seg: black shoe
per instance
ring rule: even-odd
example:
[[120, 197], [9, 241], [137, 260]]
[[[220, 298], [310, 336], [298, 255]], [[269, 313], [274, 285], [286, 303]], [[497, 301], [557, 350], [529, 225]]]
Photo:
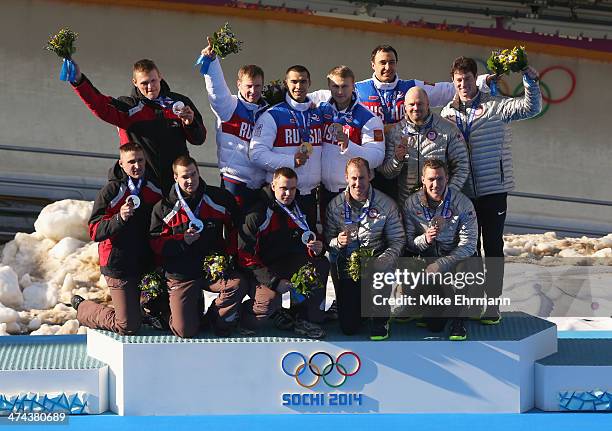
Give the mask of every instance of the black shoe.
[[338, 309], [337, 305], [336, 300], [333, 300], [332, 303], [329, 308], [325, 313], [325, 321], [331, 321], [338, 320]]
[[449, 336], [449, 340], [454, 341], [463, 341], [467, 339], [467, 333], [466, 329], [462, 320], [457, 319], [452, 321], [451, 323]]
[[84, 298], [78, 295], [74, 295], [71, 299], [71, 306], [76, 310], [78, 310], [79, 305], [85, 300]]
[[383, 325], [378, 324], [376, 325], [372, 325], [370, 329], [370, 340], [375, 341], [381, 341], [386, 340], [389, 336], [389, 322], [387, 322]]
[[492, 309], [487, 309], [484, 316], [480, 319], [481, 324], [488, 325], [496, 325], [500, 323], [502, 319], [500, 311], [498, 306], [494, 306], [490, 308]]
[[295, 323], [295, 319], [290, 313], [290, 312], [282, 308], [280, 308], [270, 316], [276, 328], [283, 330], [293, 330]]

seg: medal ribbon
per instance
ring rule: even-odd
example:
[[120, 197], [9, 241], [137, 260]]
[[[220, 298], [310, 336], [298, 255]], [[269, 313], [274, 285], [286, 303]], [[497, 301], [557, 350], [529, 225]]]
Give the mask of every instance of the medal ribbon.
[[[451, 189], [447, 189], [447, 194], [442, 205], [442, 209], [441, 216], [447, 219], [447, 214], [449, 214], [451, 195]], [[427, 221], [430, 222], [434, 216], [436, 211], [432, 214], [429, 207], [421, 204], [423, 211]]]
[[175, 101], [174, 102], [170, 97], [161, 96], [157, 98], [152, 101], [158, 104], [163, 108], [168, 109], [166, 108], [171, 108]]
[[292, 211], [286, 206], [277, 200], [276, 199], [277, 204], [283, 209], [294, 222], [297, 226], [305, 232], [310, 231], [310, 229], [305, 216], [301, 211], [296, 201], [294, 204], [296, 214]]
[[474, 100], [471, 105], [471, 110], [468, 116], [467, 124], [464, 126], [463, 121], [459, 112], [455, 115], [456, 123], [462, 134], [466, 142], [468, 142], [472, 127], [474, 119], [475, 119], [475, 114], [480, 102], [480, 92]]
[[293, 109], [289, 107], [289, 110], [293, 118], [296, 122], [298, 129], [300, 133], [301, 141], [309, 143], [310, 141], [310, 124], [311, 126], [310, 109], [306, 111], [305, 110], [306, 116], [304, 116], [304, 112], [300, 112], [301, 116], [304, 121], [304, 127], [299, 120]]
[[[381, 109], [385, 118], [383, 122], [386, 124], [395, 122], [395, 119], [392, 114], [394, 107], [396, 106], [399, 99], [398, 94], [401, 93], [396, 90], [398, 89], [389, 90], [381, 92], [381, 90], [377, 88], [375, 84], [373, 83], [374, 88], [378, 95], [380, 100]], [[389, 107], [389, 102], [388, 97], [384, 96], [388, 94], [392, 94], [391, 107]]]
[[128, 180], [128, 187], [130, 190], [130, 194], [133, 195], [137, 195], [140, 193], [140, 189], [143, 181], [142, 178], [140, 178], [137, 185], [135, 185], [131, 177], [129, 177]]
[[[372, 188], [372, 195], [367, 206], [362, 207], [362, 212], [356, 221], [352, 221], [352, 210], [349, 203], [345, 195], [344, 204], [344, 221], [347, 226], [354, 223], [360, 224], [364, 220], [367, 215], [374, 200], [375, 192]], [[349, 193], [348, 189], [345, 193]]]
[[[190, 221], [200, 220], [193, 213], [180, 192], [180, 188], [178, 184], [179, 183], [175, 183], [175, 191], [181, 206], [187, 215]], [[195, 213], [198, 214], [201, 206], [204, 199], [204, 193], [201, 199], [196, 208]]]

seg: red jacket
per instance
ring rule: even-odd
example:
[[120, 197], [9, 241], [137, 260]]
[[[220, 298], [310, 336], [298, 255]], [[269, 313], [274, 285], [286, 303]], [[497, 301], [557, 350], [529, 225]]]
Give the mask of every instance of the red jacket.
[[101, 189], [95, 201], [89, 221], [89, 235], [93, 241], [99, 242], [99, 259], [102, 274], [115, 278], [124, 278], [130, 276], [140, 276], [152, 266], [152, 254], [148, 241], [148, 237], [152, 207], [162, 198], [160, 189], [148, 180], [144, 181], [139, 193], [141, 204], [127, 221], [123, 221], [119, 214], [120, 209], [130, 192], [127, 183], [128, 177], [124, 174], [123, 180], [112, 180]]
[[122, 97], [117, 99], [101, 94], [83, 74], [82, 81], [73, 87], [75, 91], [95, 116], [110, 124], [117, 126], [121, 145], [131, 141], [138, 143], [143, 147], [147, 163], [147, 170], [152, 179], [160, 185], [165, 196], [173, 184], [172, 163], [179, 155], [189, 155], [185, 141], [189, 142], [194, 145], [203, 145], [206, 136], [206, 132], [201, 115], [191, 100], [183, 95], [171, 92], [166, 82], [162, 80], [160, 96], [175, 101], [181, 101], [194, 111], [194, 122], [188, 126], [184, 126], [181, 120], [173, 112], [170, 105], [165, 108], [143, 96], [135, 87], [130, 97]]

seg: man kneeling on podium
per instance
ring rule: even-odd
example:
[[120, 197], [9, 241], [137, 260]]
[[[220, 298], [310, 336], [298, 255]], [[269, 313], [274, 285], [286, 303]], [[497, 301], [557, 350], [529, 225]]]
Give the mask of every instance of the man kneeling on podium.
[[[171, 316], [169, 324], [172, 331], [177, 336], [187, 338], [195, 336], [199, 331], [204, 306], [203, 289], [219, 294], [207, 311], [208, 320], [217, 336], [227, 336], [238, 321], [240, 304], [246, 293], [247, 285], [243, 276], [232, 267], [231, 259], [236, 253], [236, 227], [239, 221], [239, 212], [232, 194], [220, 188], [208, 185], [200, 178], [196, 161], [188, 156], [179, 156], [172, 164], [175, 182], [167, 197], [156, 204], [151, 217], [150, 240], [153, 251], [162, 258], [162, 264], [168, 283]], [[222, 257], [227, 266], [213, 274], [209, 265], [204, 266], [204, 259], [216, 259]]]
[[[348, 186], [344, 192], [336, 196], [328, 205], [325, 227], [325, 236], [330, 249], [330, 260], [332, 264], [332, 278], [334, 283], [338, 307], [338, 314], [341, 330], [348, 335], [358, 333], [362, 323], [361, 278], [351, 277], [348, 272], [348, 266], [352, 254], [366, 249], [370, 251], [376, 271], [392, 271], [405, 244], [404, 231], [399, 210], [393, 199], [369, 185], [372, 177], [368, 162], [359, 156], [346, 162], [345, 175]], [[386, 317], [374, 317], [370, 323], [370, 339], [374, 341], [386, 340], [389, 336], [389, 321], [390, 309], [387, 305]], [[385, 294], [389, 297], [390, 289]]]
[[[258, 202], [248, 210], [239, 233], [239, 264], [251, 273], [254, 287], [248, 295], [252, 298], [244, 304], [241, 320], [241, 330], [253, 332], [260, 323], [270, 317], [279, 329], [289, 330], [293, 329], [296, 334], [315, 339], [325, 337], [325, 332], [317, 323], [324, 321], [325, 287], [329, 271], [329, 264], [323, 255], [324, 250], [323, 245], [314, 232], [315, 227], [309, 224], [305, 209], [301, 208], [296, 200], [298, 179], [296, 172], [289, 168], [283, 167], [275, 170], [271, 184], [263, 188]], [[305, 266], [311, 268], [310, 292], [304, 295], [296, 291], [297, 285], [291, 280]], [[281, 296], [287, 292], [291, 292], [291, 311], [287, 312], [281, 306]], [[312, 267], [317, 272], [313, 276]]]
[[[474, 255], [477, 239], [477, 222], [474, 208], [469, 198], [457, 190], [448, 188], [448, 172], [445, 163], [437, 159], [427, 159], [422, 168], [422, 189], [407, 198], [404, 208], [404, 222], [407, 242], [406, 246], [408, 255], [436, 258], [425, 270], [426, 274], [452, 272], [464, 260]], [[449, 340], [461, 341], [467, 339], [467, 332], [462, 319], [457, 312], [451, 323]], [[442, 331], [448, 319], [439, 316], [435, 317], [430, 315], [425, 321], [429, 329], [435, 332]], [[432, 289], [421, 289], [422, 294], [431, 293]], [[458, 309], [454, 306], [453, 311]]]

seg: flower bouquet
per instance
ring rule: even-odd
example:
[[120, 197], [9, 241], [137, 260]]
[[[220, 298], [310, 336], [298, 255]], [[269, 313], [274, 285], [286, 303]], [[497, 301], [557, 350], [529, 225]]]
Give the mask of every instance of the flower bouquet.
[[167, 288], [166, 282], [159, 272], [153, 271], [144, 275], [139, 285], [141, 291], [140, 300], [140, 304], [146, 304], [150, 302], [160, 296]]
[[[211, 47], [215, 54], [222, 59], [233, 53], [238, 53], [241, 49], [243, 42], [238, 39], [231, 29], [230, 25], [226, 22], [221, 28], [210, 37], [210, 41]], [[200, 67], [200, 73], [204, 75], [208, 74], [208, 70], [212, 61], [210, 57], [201, 54], [197, 59], [195, 65]]]
[[67, 28], [62, 28], [59, 32], [51, 37], [48, 41], [45, 49], [56, 54], [63, 59], [62, 68], [60, 74], [60, 80], [65, 81], [74, 81], [76, 74], [76, 69], [72, 60], [72, 56], [76, 51], [75, 42], [77, 38], [78, 34]]
[[233, 268], [233, 257], [224, 255], [219, 253], [215, 253], [204, 258], [203, 265], [204, 276], [213, 283], [221, 279], [226, 279], [229, 277], [229, 273]]
[[67, 59], [71, 59], [72, 55], [76, 52], [76, 48], [74, 44], [78, 36], [78, 34], [67, 28], [62, 28], [58, 33], [54, 35], [49, 39], [45, 48], [47, 50], [53, 52], [62, 58]]
[[361, 263], [363, 259], [375, 256], [374, 255], [374, 250], [370, 248], [365, 247], [361, 247], [356, 250], [352, 252], [348, 260], [347, 269], [347, 273], [353, 281], [358, 281], [361, 277]]
[[212, 50], [222, 59], [226, 57], [230, 54], [237, 53], [241, 50], [241, 45], [244, 43], [238, 39], [231, 29], [230, 25], [226, 22], [219, 30], [212, 35], [211, 40]]
[[[491, 55], [487, 61], [487, 66], [491, 72], [498, 76], [512, 72], [519, 72], [524, 70], [528, 65], [527, 54], [523, 46], [516, 46], [511, 49], [497, 50], [492, 51]], [[496, 92], [496, 85], [494, 81], [491, 88], [494, 95]]]
[[292, 284], [291, 295], [298, 303], [302, 301], [311, 294], [312, 290], [324, 287], [318, 276], [315, 266], [311, 263], [307, 263], [300, 268], [297, 272], [293, 274], [290, 280], [291, 284]]
[[262, 91], [262, 95], [267, 102], [271, 105], [283, 102], [285, 99], [284, 86], [282, 80], [275, 80], [268, 82], [264, 87]]

